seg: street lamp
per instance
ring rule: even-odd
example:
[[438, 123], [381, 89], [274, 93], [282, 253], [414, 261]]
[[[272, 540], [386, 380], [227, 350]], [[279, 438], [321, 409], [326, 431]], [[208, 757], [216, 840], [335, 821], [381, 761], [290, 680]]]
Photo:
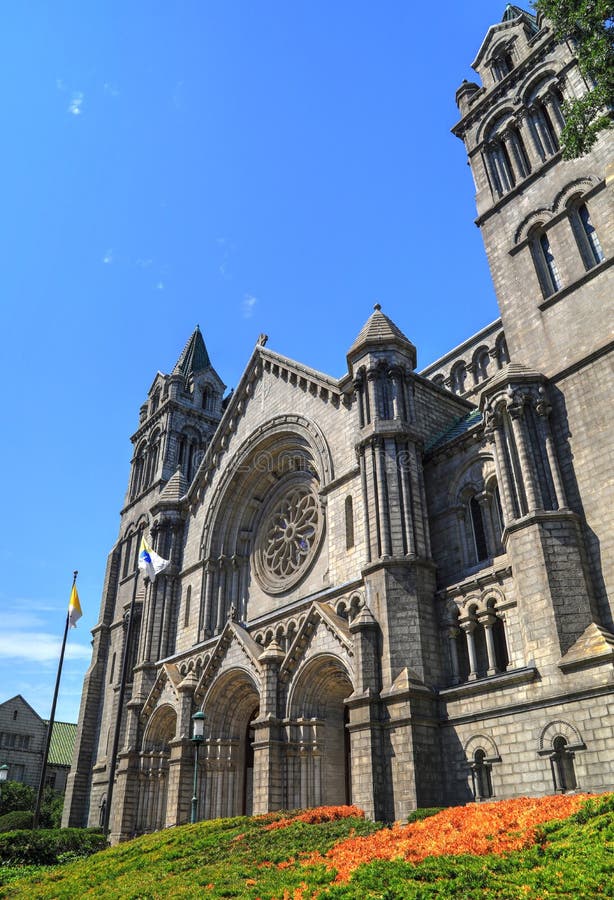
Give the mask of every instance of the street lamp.
[[6, 782], [8, 777], [9, 767], [6, 763], [0, 766], [0, 799], [1, 797], [1, 790], [2, 784]]
[[194, 763], [193, 786], [193, 794], [191, 804], [191, 814], [190, 821], [193, 825], [197, 820], [198, 794], [198, 749], [204, 738], [205, 714], [199, 710], [192, 717], [193, 726], [191, 739], [194, 745]]

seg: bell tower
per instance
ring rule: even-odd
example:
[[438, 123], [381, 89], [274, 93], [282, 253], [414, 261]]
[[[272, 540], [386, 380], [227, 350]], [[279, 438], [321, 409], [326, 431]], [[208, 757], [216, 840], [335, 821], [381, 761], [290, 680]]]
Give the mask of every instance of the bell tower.
[[612, 201], [614, 166], [611, 132], [604, 132], [590, 153], [580, 159], [564, 160], [559, 141], [565, 121], [565, 102], [581, 97], [589, 88], [574, 59], [571, 43], [557, 41], [549, 21], [508, 3], [500, 22], [490, 27], [472, 65], [482, 83], [464, 81], [455, 95], [461, 116], [453, 131], [465, 144], [476, 188], [477, 224], [482, 233], [511, 357], [549, 376], [601, 347], [606, 337], [600, 323], [614, 320], [614, 289], [611, 264], [614, 251], [614, 205]]

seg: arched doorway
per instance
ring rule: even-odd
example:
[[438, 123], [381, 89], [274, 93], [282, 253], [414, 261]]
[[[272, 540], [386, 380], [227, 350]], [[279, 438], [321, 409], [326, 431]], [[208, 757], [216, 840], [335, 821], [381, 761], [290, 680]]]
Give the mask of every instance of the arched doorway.
[[323, 805], [339, 805], [351, 802], [351, 766], [349, 737], [347, 728], [348, 714], [344, 701], [353, 691], [351, 680], [342, 662], [331, 655], [320, 655], [312, 659], [300, 672], [289, 698], [289, 723], [287, 727], [287, 788], [286, 805], [290, 808], [302, 808]]
[[254, 765], [253, 742], [253, 723], [259, 713], [259, 694], [255, 682], [247, 671], [240, 669], [233, 669], [219, 676], [207, 695], [203, 708], [208, 720], [208, 729], [201, 765], [201, 793], [199, 809], [203, 818], [228, 817], [250, 813], [253, 808], [253, 777]]
[[150, 832], [162, 829], [166, 824], [166, 813], [170, 751], [170, 742], [175, 738], [177, 717], [173, 708], [167, 704], [155, 711], [146, 728], [139, 760], [139, 791], [136, 828], [138, 833]]

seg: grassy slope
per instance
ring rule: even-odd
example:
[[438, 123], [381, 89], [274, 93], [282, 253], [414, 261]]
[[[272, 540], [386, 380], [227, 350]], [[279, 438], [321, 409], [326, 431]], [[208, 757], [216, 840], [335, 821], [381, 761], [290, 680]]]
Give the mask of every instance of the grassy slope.
[[552, 823], [542, 828], [543, 840], [533, 848], [504, 856], [430, 858], [415, 866], [401, 861], [368, 863], [356, 871], [348, 885], [332, 885], [333, 875], [322, 866], [308, 868], [292, 863], [281, 869], [274, 865], [311, 850], [325, 851], [354, 830], [358, 834], [369, 834], [379, 826], [359, 819], [347, 819], [315, 825], [297, 822], [283, 829], [265, 830], [265, 822], [242, 818], [197, 823], [140, 838], [89, 858], [9, 883], [0, 889], [0, 896], [14, 898], [121, 898], [125, 900], [145, 900], [170, 897], [193, 898], [244, 897], [252, 900], [290, 896], [303, 884], [305, 899], [315, 891], [328, 898], [410, 898], [453, 897], [463, 900], [494, 898], [531, 900], [555, 898], [591, 899], [614, 896], [614, 796], [609, 796], [563, 823]]

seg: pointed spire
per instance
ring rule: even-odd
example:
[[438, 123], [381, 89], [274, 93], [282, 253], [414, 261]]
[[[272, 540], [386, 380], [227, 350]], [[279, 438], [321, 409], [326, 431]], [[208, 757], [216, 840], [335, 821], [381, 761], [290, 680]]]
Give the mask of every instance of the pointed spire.
[[185, 376], [192, 374], [211, 367], [211, 363], [208, 354], [199, 326], [197, 325], [184, 348], [173, 370], [173, 374], [181, 374]]
[[391, 319], [381, 312], [381, 305], [377, 302], [374, 307], [374, 311], [361, 330], [348, 352], [348, 360], [355, 358], [358, 352], [370, 349], [381, 349], [394, 346], [403, 350], [409, 354], [413, 361], [414, 367], [416, 360], [416, 351], [415, 347]]

